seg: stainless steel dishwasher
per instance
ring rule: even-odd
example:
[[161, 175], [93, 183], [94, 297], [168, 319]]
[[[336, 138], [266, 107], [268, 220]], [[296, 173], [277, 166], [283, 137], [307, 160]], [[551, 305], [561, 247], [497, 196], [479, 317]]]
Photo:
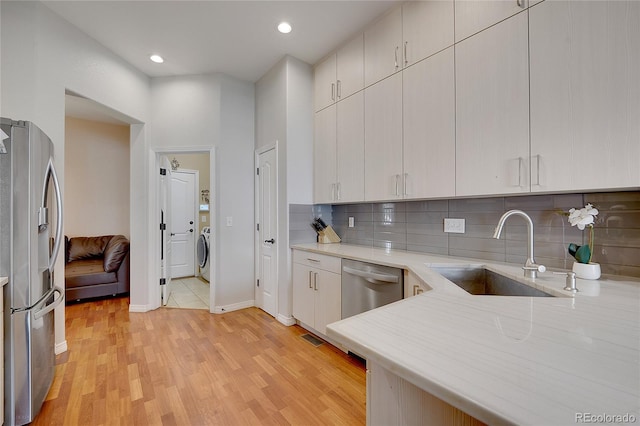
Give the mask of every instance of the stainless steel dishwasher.
[[342, 319], [403, 299], [403, 273], [402, 269], [351, 260], [342, 259], [342, 281], [341, 285], [342, 297], [341, 317]]

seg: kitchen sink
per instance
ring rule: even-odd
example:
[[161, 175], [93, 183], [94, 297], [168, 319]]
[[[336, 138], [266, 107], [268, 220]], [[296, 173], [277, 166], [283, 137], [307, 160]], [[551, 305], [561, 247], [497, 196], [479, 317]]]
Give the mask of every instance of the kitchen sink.
[[523, 296], [532, 297], [554, 297], [549, 294], [487, 269], [483, 267], [462, 267], [448, 266], [446, 267], [431, 267], [429, 268], [437, 272], [464, 290], [473, 295]]

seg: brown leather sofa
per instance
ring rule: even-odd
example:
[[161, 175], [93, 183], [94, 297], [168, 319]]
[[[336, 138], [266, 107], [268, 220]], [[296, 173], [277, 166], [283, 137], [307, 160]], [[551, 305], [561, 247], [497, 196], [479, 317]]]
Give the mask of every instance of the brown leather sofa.
[[110, 235], [106, 236], [65, 238], [65, 270], [66, 300], [70, 302], [75, 300], [128, 293], [130, 288], [129, 271], [129, 242], [127, 238], [121, 235]]

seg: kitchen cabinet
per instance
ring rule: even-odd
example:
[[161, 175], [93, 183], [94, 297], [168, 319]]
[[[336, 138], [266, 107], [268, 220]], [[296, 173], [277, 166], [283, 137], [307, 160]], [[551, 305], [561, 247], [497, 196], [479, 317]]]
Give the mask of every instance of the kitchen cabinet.
[[314, 197], [315, 203], [331, 203], [335, 199], [336, 155], [336, 105], [333, 105], [320, 111], [315, 113], [314, 144]]
[[293, 315], [303, 326], [326, 336], [326, 325], [341, 320], [341, 258], [294, 250], [293, 255], [293, 271], [292, 275], [293, 285]]
[[521, 13], [457, 44], [455, 50], [456, 114], [456, 196], [515, 194], [530, 191], [529, 172], [529, 93], [528, 22], [526, 13]]
[[317, 112], [333, 104], [339, 100], [346, 98], [364, 87], [364, 55], [363, 34], [359, 34], [333, 53], [320, 62], [315, 68], [314, 73], [314, 110]]
[[402, 4], [403, 66], [407, 67], [454, 44], [454, 17], [453, 0], [428, 0], [426, 1], [410, 1]]
[[396, 74], [365, 89], [365, 164], [365, 201], [372, 201], [401, 199], [405, 192], [403, 175], [402, 132], [402, 74]]
[[364, 200], [364, 95], [361, 91], [316, 114], [314, 148], [314, 198], [316, 203], [347, 202], [355, 202]]
[[409, 270], [405, 269], [404, 272], [404, 298], [406, 298], [418, 295], [430, 290], [431, 288], [425, 284], [419, 279], [415, 273]]
[[455, 197], [455, 154], [456, 150], [455, 129], [454, 49], [451, 47], [406, 69], [403, 72], [402, 118], [403, 122], [403, 158], [405, 198]]
[[455, 41], [458, 42], [483, 30], [526, 9], [529, 0], [455, 0]]
[[365, 30], [364, 35], [364, 82], [366, 87], [383, 79], [402, 69], [402, 8], [396, 7]]
[[578, 191], [632, 187], [640, 186], [640, 27], [640, 1], [626, 1], [552, 2], [547, 1], [530, 8], [531, 109], [532, 191]]

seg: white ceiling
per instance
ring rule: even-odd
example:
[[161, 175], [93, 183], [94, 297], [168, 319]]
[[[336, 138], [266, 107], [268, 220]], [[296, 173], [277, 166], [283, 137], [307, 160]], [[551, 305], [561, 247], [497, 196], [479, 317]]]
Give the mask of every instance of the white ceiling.
[[[312, 65], [372, 20], [398, 2], [398, 0], [349, 0], [329, 1], [325, 0], [255, 1], [184, 1], [86, 1], [44, 1], [49, 8], [146, 74], [152, 77], [220, 72], [254, 83], [287, 53]], [[276, 26], [282, 19], [292, 23], [293, 31], [287, 35], [278, 33]], [[154, 52], [166, 58], [163, 64], [152, 63], [148, 58]]]

